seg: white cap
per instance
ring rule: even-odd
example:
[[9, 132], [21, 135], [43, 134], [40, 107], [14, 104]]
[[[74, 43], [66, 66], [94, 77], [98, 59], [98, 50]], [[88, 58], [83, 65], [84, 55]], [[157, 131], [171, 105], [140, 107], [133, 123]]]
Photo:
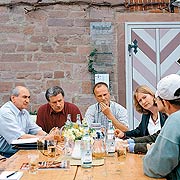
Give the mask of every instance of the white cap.
[[158, 96], [163, 99], [166, 100], [174, 100], [180, 98], [180, 96], [176, 96], [173, 94], [177, 91], [176, 90], [180, 88], [180, 75], [174, 74], [170, 74], [172, 75], [169, 75], [163, 78], [158, 82], [157, 86], [157, 90], [155, 96], [158, 97]]

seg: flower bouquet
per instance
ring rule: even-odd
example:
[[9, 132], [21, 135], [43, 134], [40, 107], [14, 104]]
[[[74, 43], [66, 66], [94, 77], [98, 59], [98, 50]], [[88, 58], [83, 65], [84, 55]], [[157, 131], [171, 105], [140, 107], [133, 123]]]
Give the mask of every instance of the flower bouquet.
[[96, 137], [96, 133], [95, 129], [91, 128], [89, 128], [85, 119], [83, 119], [82, 122], [82, 124], [75, 123], [70, 121], [66, 122], [63, 129], [62, 134], [63, 137], [69, 140], [75, 141], [77, 140], [81, 140], [84, 135], [88, 132], [91, 138], [92, 138]]
[[[81, 123], [74, 123], [70, 121], [67, 121], [63, 128], [62, 135], [65, 139], [65, 153], [66, 155], [70, 155], [75, 159], [80, 159], [81, 157], [81, 140], [83, 136], [88, 132], [91, 138], [91, 142], [93, 143], [93, 138], [96, 137], [96, 133], [95, 129], [91, 128], [89, 128], [85, 119], [82, 121], [82, 125]], [[73, 143], [73, 148], [72, 145], [72, 141]]]

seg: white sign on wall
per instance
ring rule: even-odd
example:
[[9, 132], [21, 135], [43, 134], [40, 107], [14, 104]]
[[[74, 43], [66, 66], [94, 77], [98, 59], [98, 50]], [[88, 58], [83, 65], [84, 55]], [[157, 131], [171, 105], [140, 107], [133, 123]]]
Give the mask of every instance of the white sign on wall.
[[95, 74], [95, 84], [99, 82], [105, 82], [108, 86], [109, 88], [109, 74]]

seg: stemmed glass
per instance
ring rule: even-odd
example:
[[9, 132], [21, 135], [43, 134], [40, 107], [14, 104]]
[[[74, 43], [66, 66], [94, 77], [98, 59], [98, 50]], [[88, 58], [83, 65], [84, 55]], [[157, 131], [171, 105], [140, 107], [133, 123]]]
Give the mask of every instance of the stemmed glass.
[[53, 158], [60, 155], [63, 149], [63, 148], [60, 143], [63, 140], [60, 134], [60, 132], [59, 128], [53, 128], [48, 135], [42, 138], [37, 141], [37, 147], [38, 151], [42, 153], [45, 156]]

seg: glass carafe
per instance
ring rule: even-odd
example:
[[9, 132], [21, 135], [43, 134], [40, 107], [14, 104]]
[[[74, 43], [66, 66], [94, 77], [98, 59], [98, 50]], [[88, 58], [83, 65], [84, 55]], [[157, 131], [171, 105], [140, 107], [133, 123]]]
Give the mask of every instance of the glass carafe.
[[106, 153], [106, 149], [105, 144], [103, 139], [94, 139], [94, 141], [92, 149], [92, 154], [94, 159], [101, 159], [105, 157]]

